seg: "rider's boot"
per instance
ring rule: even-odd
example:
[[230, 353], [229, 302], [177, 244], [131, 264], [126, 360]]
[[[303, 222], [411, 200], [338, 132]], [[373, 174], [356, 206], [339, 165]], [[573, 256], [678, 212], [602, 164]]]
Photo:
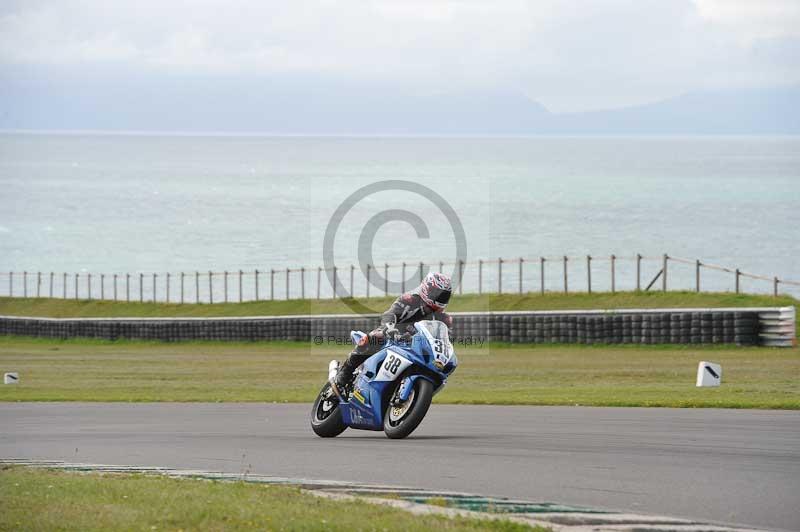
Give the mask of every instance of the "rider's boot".
[[359, 359], [361, 357], [357, 350], [353, 350], [348, 357], [342, 364], [339, 369], [331, 384], [334, 391], [338, 396], [342, 397], [348, 387], [352, 384], [355, 370], [358, 366], [360, 362]]

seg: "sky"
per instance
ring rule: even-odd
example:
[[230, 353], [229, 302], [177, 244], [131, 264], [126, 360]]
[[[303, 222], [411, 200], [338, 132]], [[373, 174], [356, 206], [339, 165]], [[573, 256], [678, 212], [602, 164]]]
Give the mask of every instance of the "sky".
[[473, 91], [497, 91], [518, 93], [554, 112], [571, 112], [631, 106], [671, 98], [691, 91], [793, 86], [800, 83], [800, 0], [670, 0], [514, 1], [510, 0], [292, 1], [44, 0], [0, 1], [0, 77], [7, 81], [34, 76], [55, 87], [79, 79], [138, 79], [157, 89], [161, 79], [206, 79], [247, 85], [250, 80], [270, 80], [288, 87], [312, 79], [321, 89], [366, 84], [383, 86], [422, 96]]

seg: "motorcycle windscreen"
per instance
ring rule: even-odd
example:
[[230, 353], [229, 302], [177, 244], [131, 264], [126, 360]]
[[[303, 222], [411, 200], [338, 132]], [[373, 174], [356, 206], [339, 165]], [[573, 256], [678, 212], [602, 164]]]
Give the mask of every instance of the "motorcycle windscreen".
[[449, 330], [446, 324], [442, 322], [433, 320], [418, 321], [414, 324], [416, 328], [427, 340], [431, 348], [434, 358], [433, 362], [435, 367], [440, 370], [446, 366], [454, 357], [454, 350], [449, 338]]

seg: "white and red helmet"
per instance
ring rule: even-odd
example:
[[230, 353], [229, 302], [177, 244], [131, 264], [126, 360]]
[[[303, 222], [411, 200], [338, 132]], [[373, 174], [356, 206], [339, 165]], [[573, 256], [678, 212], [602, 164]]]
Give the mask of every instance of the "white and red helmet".
[[419, 288], [419, 294], [425, 304], [437, 311], [441, 311], [445, 309], [451, 296], [452, 290], [452, 286], [451, 279], [448, 275], [437, 272], [430, 272], [424, 279]]

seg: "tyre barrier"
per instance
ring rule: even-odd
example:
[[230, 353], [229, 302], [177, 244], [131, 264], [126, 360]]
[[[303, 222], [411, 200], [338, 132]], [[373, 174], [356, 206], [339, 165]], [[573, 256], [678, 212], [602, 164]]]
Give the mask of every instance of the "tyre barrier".
[[[712, 309], [637, 309], [593, 311], [534, 311], [453, 313], [454, 321], [452, 335], [456, 340], [467, 338], [501, 342], [545, 344], [718, 344], [761, 345], [787, 347], [796, 345], [795, 307], [780, 308]], [[45, 318], [0, 316], [0, 334], [66, 339], [76, 337], [107, 339], [136, 339], [170, 341], [207, 340], [228, 341], [255, 341], [272, 340], [336, 342], [347, 343], [350, 329], [369, 331], [378, 324], [379, 316], [319, 315], [307, 316], [212, 318]]]
[[763, 309], [759, 313], [759, 345], [779, 347], [791, 347], [797, 345], [796, 330], [796, 309], [793, 307], [787, 307], [768, 309]]

